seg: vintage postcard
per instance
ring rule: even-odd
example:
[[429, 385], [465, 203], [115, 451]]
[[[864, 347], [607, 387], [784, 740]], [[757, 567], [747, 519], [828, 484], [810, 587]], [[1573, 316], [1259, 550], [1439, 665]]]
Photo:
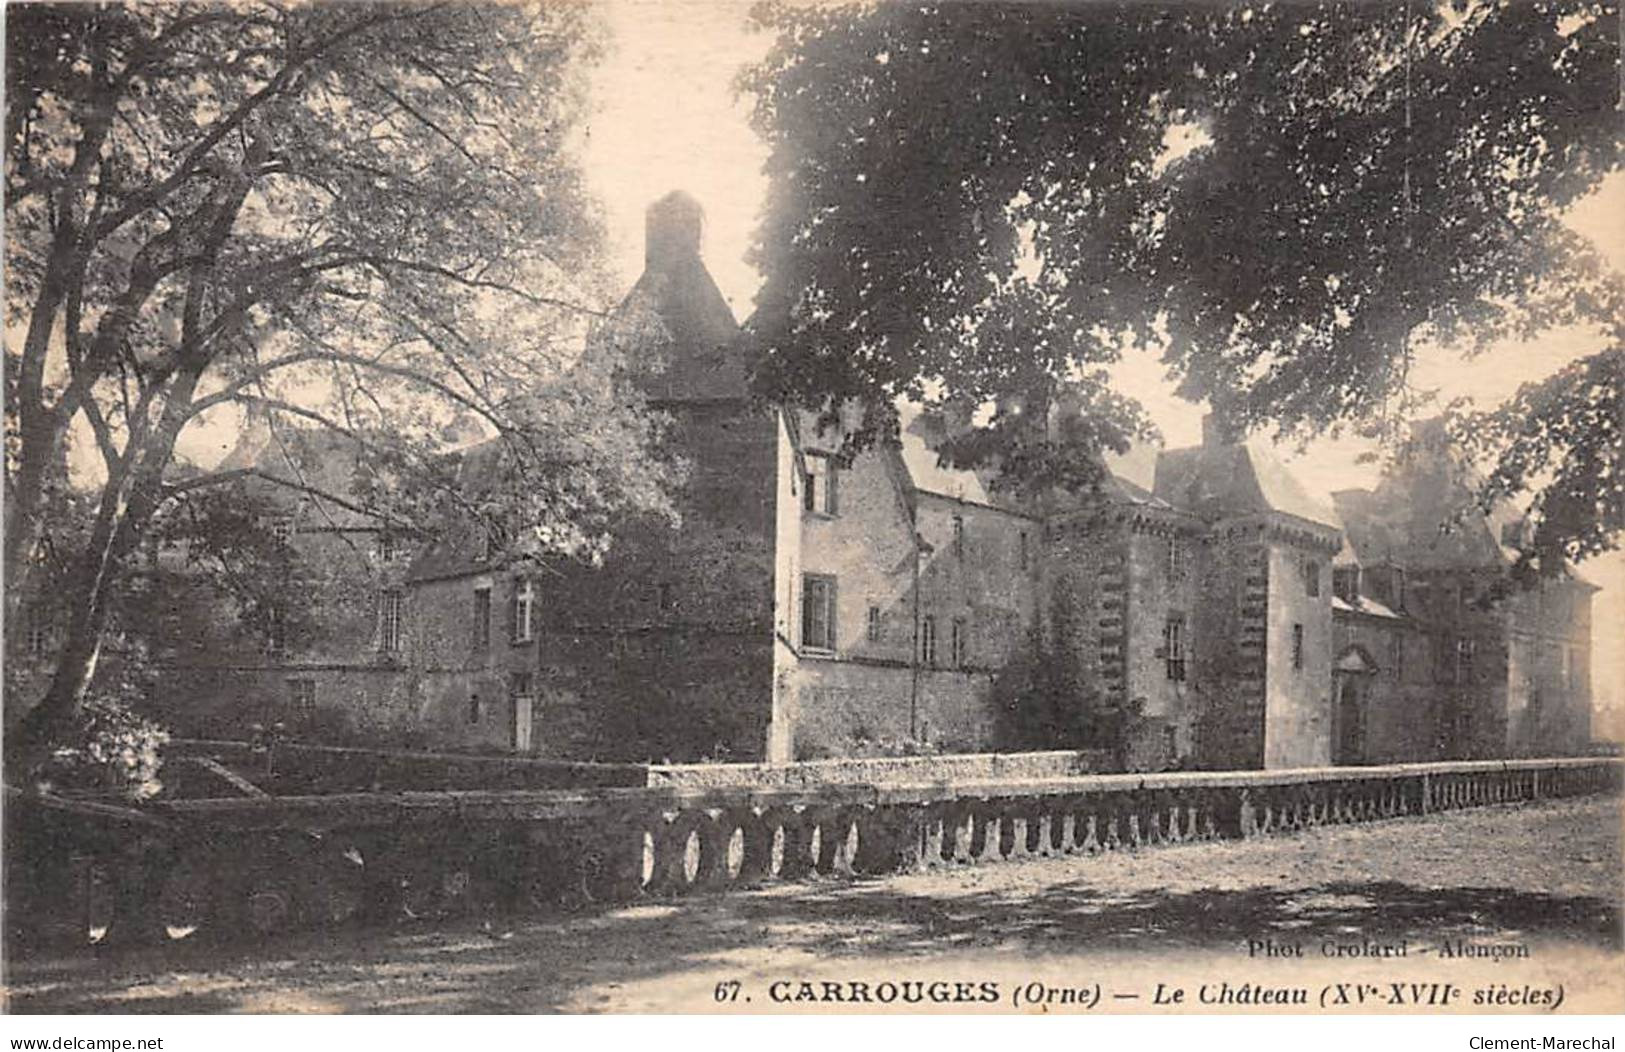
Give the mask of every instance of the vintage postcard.
[[1228, 3], [379, 2], [120, 2], [5, 6], [4, 1012], [27, 1015], [385, 1013], [1560, 1015], [1625, 1013], [1622, 836], [1625, 231], [1619, 4], [1613, 0]]

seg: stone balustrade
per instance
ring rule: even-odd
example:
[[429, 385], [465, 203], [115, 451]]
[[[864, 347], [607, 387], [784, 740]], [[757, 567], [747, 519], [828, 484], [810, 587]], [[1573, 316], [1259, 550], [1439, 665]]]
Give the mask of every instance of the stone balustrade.
[[[51, 869], [38, 843], [79, 845], [46, 886], [73, 899], [69, 937], [265, 933], [296, 927], [589, 902], [617, 902], [782, 881], [886, 874], [988, 862], [1131, 851], [1163, 845], [1294, 833], [1319, 826], [1392, 819], [1462, 808], [1620, 790], [1622, 761], [1616, 757], [1452, 763], [1248, 772], [1100, 775], [907, 784], [748, 785], [377, 793], [173, 801], [95, 822], [80, 813], [71, 817], [93, 834], [63, 835], [66, 812], [44, 820], [24, 856]], [[55, 900], [39, 916], [63, 912]]]

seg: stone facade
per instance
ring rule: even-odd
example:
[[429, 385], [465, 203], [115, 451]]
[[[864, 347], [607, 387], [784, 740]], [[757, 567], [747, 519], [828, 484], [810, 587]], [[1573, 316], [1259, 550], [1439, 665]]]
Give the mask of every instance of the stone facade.
[[1478, 480], [1435, 421], [1420, 426], [1375, 490], [1334, 493], [1348, 541], [1337, 562], [1338, 673], [1334, 686], [1340, 718], [1336, 752], [1350, 763], [1569, 754], [1587, 746], [1591, 731], [1591, 602], [1596, 588], [1569, 570], [1529, 588], [1507, 587], [1507, 575], [1527, 526], [1510, 508], [1494, 507], [1487, 514], [1458, 516], [1452, 510], [1469, 504]]
[[[1529, 593], [1491, 598], [1508, 558], [1495, 532], [1515, 526], [1492, 516], [1441, 547], [1443, 448], [1407, 459], [1373, 493], [1338, 493], [1330, 506], [1309, 496], [1263, 444], [1207, 428], [1200, 446], [1157, 453], [1149, 477], [1114, 471], [1096, 493], [1021, 505], [994, 488], [989, 476], [944, 467], [933, 450], [953, 422], [905, 408], [900, 441], [843, 458], [843, 429], [806, 412], [757, 405], [747, 391], [751, 347], [701, 262], [702, 215], [692, 199], [676, 193], [650, 207], [646, 269], [617, 316], [654, 315], [666, 339], [637, 375], [652, 403], [671, 419], [670, 450], [689, 466], [678, 500], [681, 524], [626, 522], [604, 564], [534, 576], [492, 561], [477, 535], [451, 527], [393, 576], [374, 574], [371, 587], [399, 594], [398, 646], [380, 653], [374, 621], [339, 634], [349, 652], [309, 666], [319, 706], [360, 707], [376, 725], [406, 723], [441, 747], [486, 748], [573, 759], [766, 761], [891, 754], [921, 746], [963, 752], [1008, 748], [1000, 733], [999, 674], [1038, 653], [1064, 653], [1082, 673], [1081, 689], [1135, 712], [1116, 761], [1134, 770], [1276, 768], [1575, 752], [1587, 742], [1590, 587], [1571, 577]], [[214, 693], [286, 690], [292, 664], [244, 671], [243, 687], [228, 687], [212, 669]], [[479, 453], [470, 453], [470, 485], [478, 485]]]
[[138, 601], [155, 621], [146, 634], [158, 644], [149, 657], [159, 684], [149, 706], [177, 735], [241, 739], [256, 724], [312, 740], [429, 745], [439, 736], [433, 717], [423, 706], [422, 684], [408, 666], [424, 627], [413, 615], [414, 598], [405, 582], [417, 542], [390, 534], [382, 521], [273, 480], [333, 493], [344, 493], [355, 464], [349, 444], [304, 434], [297, 443], [252, 429], [220, 466], [225, 471], [251, 466], [261, 475], [247, 480], [240, 497], [285, 548], [291, 577], [271, 601], [270, 621], [250, 631], [240, 613], [241, 600], [201, 580], [194, 567], [198, 555], [183, 544], [149, 549], [135, 585], [150, 591]]

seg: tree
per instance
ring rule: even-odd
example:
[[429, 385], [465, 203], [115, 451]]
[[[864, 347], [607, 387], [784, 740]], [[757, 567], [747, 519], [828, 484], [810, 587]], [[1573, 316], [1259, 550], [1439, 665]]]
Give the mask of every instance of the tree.
[[[1620, 411], [1621, 280], [1562, 221], [1561, 210], [1618, 168], [1618, 5], [1575, 0], [1565, 3], [1162, 5], [1139, 4], [758, 6], [756, 20], [779, 34], [775, 49], [742, 83], [756, 95], [755, 123], [770, 145], [771, 197], [754, 251], [766, 277], [756, 319], [769, 352], [758, 377], [765, 394], [817, 406], [831, 395], [871, 410], [860, 444], [894, 429], [897, 397], [998, 405], [997, 413], [944, 450], [958, 464], [1000, 462], [1011, 481], [1087, 486], [1102, 448], [1120, 449], [1144, 424], [1101, 371], [1130, 344], [1158, 345], [1184, 396], [1208, 400], [1227, 423], [1301, 437], [1350, 425], [1391, 437], [1421, 405], [1408, 379], [1420, 340], [1477, 348], [1575, 323], [1603, 327], [1612, 346], [1476, 423], [1494, 442], [1496, 496], [1531, 486], [1548, 565], [1612, 546], [1622, 525], [1619, 433], [1599, 418]], [[1529, 473], [1552, 464], [1556, 480]]]
[[[522, 546], [538, 558], [593, 557], [618, 511], [666, 508], [658, 474], [641, 462], [654, 426], [605, 353], [577, 362], [580, 339], [601, 300], [594, 263], [599, 230], [567, 147], [583, 101], [582, 67], [596, 54], [596, 28], [580, 6], [374, 3], [292, 5], [271, 3], [143, 5], [29, 4], [7, 11], [6, 561], [9, 611], [31, 590], [54, 494], [76, 488], [85, 511], [56, 586], [66, 618], [49, 686], [10, 736], [13, 746], [38, 748], [72, 724], [93, 674], [122, 571], [165, 510], [256, 472], [180, 470], [175, 451], [185, 432], [262, 421], [288, 446], [300, 428], [343, 435], [363, 453], [365, 474], [352, 493], [316, 493], [324, 500], [361, 503], [384, 524], [408, 533], [462, 500], [447, 439], [475, 433], [498, 438], [513, 482], [506, 507], [463, 508], [469, 515], [526, 523]], [[69, 456], [87, 451], [92, 465], [67, 478]]]

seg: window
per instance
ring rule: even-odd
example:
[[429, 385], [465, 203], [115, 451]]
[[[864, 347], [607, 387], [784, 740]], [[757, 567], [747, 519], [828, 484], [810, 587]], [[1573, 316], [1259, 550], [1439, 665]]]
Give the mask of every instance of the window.
[[316, 684], [314, 679], [301, 677], [287, 679], [288, 695], [288, 719], [290, 723], [307, 724], [314, 719], [316, 704]]
[[480, 697], [476, 692], [470, 695], [467, 718], [469, 724], [475, 725], [481, 722], [482, 716], [482, 706]]
[[967, 623], [964, 618], [955, 618], [951, 625], [951, 658], [953, 667], [962, 668], [966, 665], [968, 638]]
[[513, 589], [510, 607], [510, 637], [513, 643], [530, 642], [533, 638], [534, 584], [529, 578], [517, 577], [513, 581]]
[[1029, 539], [1027, 531], [1021, 531], [1019, 535], [1019, 568], [1024, 571], [1029, 569]]
[[489, 588], [479, 588], [474, 591], [474, 621], [473, 644], [477, 652], [489, 649], [491, 638], [491, 592]]
[[1184, 634], [1185, 626], [1184, 617], [1169, 617], [1165, 623], [1163, 635], [1163, 650], [1167, 680], [1181, 682], [1186, 679], [1185, 645]]
[[268, 611], [266, 630], [266, 647], [268, 654], [274, 657], [283, 657], [287, 652], [286, 612], [279, 606], [274, 606]]
[[838, 468], [826, 454], [806, 454], [807, 473], [802, 497], [804, 510], [827, 515], [837, 514]]
[[1184, 540], [1177, 536], [1170, 536], [1167, 541], [1165, 556], [1165, 569], [1167, 578], [1171, 581], [1179, 580], [1183, 577], [1185, 564]]
[[921, 664], [927, 667], [935, 667], [936, 661], [936, 625], [934, 616], [927, 615], [921, 619], [920, 634], [920, 658]]
[[1453, 640], [1446, 636], [1441, 635], [1434, 637], [1433, 649], [1434, 681], [1442, 683], [1454, 683], [1457, 669], [1455, 662], [1456, 647]]
[[1333, 570], [1333, 590], [1335, 595], [1351, 603], [1356, 602], [1359, 594], [1359, 567], [1338, 567]]
[[478, 529], [477, 544], [475, 555], [475, 562], [487, 562], [492, 558], [493, 543], [489, 529], [482, 527]]
[[36, 613], [28, 617], [25, 640], [25, 649], [28, 656], [39, 657], [44, 655], [49, 645], [50, 628], [49, 619], [40, 614]]
[[386, 532], [378, 534], [377, 543], [377, 550], [379, 561], [386, 564], [394, 561], [398, 555], [398, 547], [396, 539], [392, 534]]
[[1403, 635], [1396, 631], [1389, 638], [1389, 661], [1391, 672], [1396, 680], [1403, 680], [1404, 672], [1404, 644]]
[[1318, 597], [1321, 591], [1320, 576], [1320, 567], [1318, 562], [1314, 560], [1309, 560], [1304, 563], [1303, 569], [1306, 594], [1310, 597]]
[[954, 515], [952, 522], [952, 541], [956, 559], [963, 560], [964, 556], [964, 523], [962, 515]]
[[669, 582], [662, 582], [657, 587], [657, 593], [656, 597], [658, 610], [662, 613], [669, 613], [675, 611], [677, 603], [675, 586]]
[[867, 624], [866, 637], [869, 643], [878, 643], [882, 641], [883, 635], [883, 627], [881, 610], [879, 606], [869, 605], [867, 612]]
[[1300, 623], [1293, 623], [1292, 628], [1292, 667], [1296, 670], [1302, 670], [1304, 661], [1304, 626]]
[[510, 695], [515, 698], [526, 697], [531, 697], [533, 693], [533, 674], [529, 672], [512, 672], [510, 676]]
[[1471, 683], [1473, 679], [1473, 669], [1476, 647], [1476, 641], [1471, 639], [1458, 639], [1456, 646], [1456, 681], [1460, 683]]
[[835, 650], [835, 606], [836, 584], [835, 577], [809, 574], [804, 576], [802, 602], [802, 646], [810, 649], [830, 651]]
[[402, 632], [403, 594], [397, 590], [385, 591], [382, 597], [381, 612], [380, 649], [386, 652], [397, 652], [400, 648]]

